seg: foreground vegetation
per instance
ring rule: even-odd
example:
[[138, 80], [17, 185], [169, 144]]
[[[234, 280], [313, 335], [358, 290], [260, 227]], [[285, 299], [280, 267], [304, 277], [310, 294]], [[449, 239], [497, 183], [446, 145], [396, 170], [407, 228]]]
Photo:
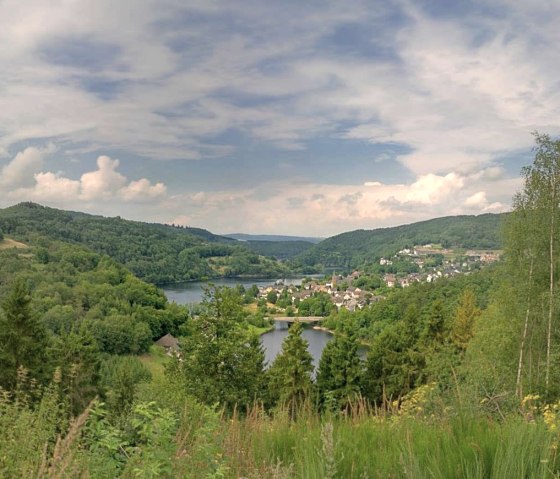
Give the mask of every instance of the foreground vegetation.
[[[112, 421], [106, 407], [96, 402], [69, 426], [62, 425], [69, 432], [61, 439], [57, 439], [60, 425], [56, 412], [60, 412], [56, 388], [50, 388], [34, 411], [23, 402], [0, 400], [0, 421], [3, 433], [0, 439], [2, 477], [82, 477], [291, 478], [456, 478], [557, 477], [560, 467], [557, 455], [558, 433], [541, 418], [528, 419], [514, 414], [500, 421], [463, 409], [440, 411], [436, 415], [420, 415], [419, 408], [430, 403], [417, 401], [406, 413], [390, 414], [367, 412], [358, 405], [346, 415], [322, 416], [303, 411], [297, 421], [291, 421], [284, 410], [270, 417], [261, 408], [253, 408], [246, 414], [227, 415], [209, 406], [205, 406], [159, 384], [149, 384], [138, 393], [138, 398], [126, 417], [116, 422]], [[31, 427], [35, 431], [31, 438], [28, 433]]]

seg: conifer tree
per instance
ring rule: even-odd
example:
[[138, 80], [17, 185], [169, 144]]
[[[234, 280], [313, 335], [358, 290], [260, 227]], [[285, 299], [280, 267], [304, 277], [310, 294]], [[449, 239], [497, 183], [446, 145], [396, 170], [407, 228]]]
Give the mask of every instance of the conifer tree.
[[473, 335], [474, 321], [480, 314], [480, 310], [477, 308], [473, 291], [467, 288], [460, 297], [456, 311], [451, 336], [452, 341], [459, 350], [464, 351]]
[[48, 378], [47, 348], [49, 344], [49, 339], [46, 329], [37, 316], [31, 310], [31, 297], [27, 285], [22, 278], [16, 280], [10, 292], [1, 305], [0, 318], [0, 387], [11, 391], [16, 385], [18, 369], [23, 368], [27, 371], [29, 376], [41, 382]]
[[311, 377], [313, 370], [312, 357], [308, 350], [308, 343], [302, 336], [303, 328], [300, 322], [296, 320], [290, 328], [289, 332], [282, 345], [282, 351], [275, 359], [269, 371], [270, 381], [270, 392], [273, 402], [284, 405], [289, 409], [291, 417], [295, 417], [297, 411], [311, 396], [313, 383]]
[[349, 401], [359, 395], [362, 377], [362, 363], [358, 354], [358, 343], [355, 336], [341, 323], [335, 334], [334, 338], [328, 343], [323, 351], [319, 365], [316, 383], [321, 402], [325, 408], [338, 409], [346, 405]]
[[264, 352], [258, 338], [251, 336], [243, 329], [244, 315], [242, 306], [243, 300], [235, 290], [228, 288], [216, 288], [208, 292], [203, 304], [204, 311], [191, 322], [191, 333], [181, 341], [182, 355], [182, 362], [176, 365], [183, 373], [188, 391], [201, 401], [207, 404], [219, 403], [231, 410], [235, 405], [246, 406], [261, 398], [264, 385]]

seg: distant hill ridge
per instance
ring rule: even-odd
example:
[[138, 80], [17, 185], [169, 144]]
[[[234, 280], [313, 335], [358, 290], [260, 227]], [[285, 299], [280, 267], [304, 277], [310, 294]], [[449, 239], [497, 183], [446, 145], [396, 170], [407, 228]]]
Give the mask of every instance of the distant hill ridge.
[[0, 231], [19, 241], [30, 242], [40, 237], [86, 246], [96, 252], [108, 255], [127, 267], [140, 278], [153, 283], [175, 282], [210, 277], [245, 275], [280, 276], [285, 273], [286, 268], [273, 260], [260, 257], [236, 240], [217, 235], [202, 229], [126, 220], [119, 217], [112, 218], [50, 208], [30, 202], [26, 202], [0, 210]]
[[401, 226], [368, 230], [357, 230], [340, 234], [326, 239], [296, 257], [295, 262], [301, 266], [315, 266], [353, 268], [372, 262], [383, 256], [390, 255], [403, 248], [421, 244], [437, 243], [450, 248], [497, 249], [502, 247], [501, 226], [502, 222], [508, 213], [500, 214], [484, 214], [476, 216], [463, 215], [437, 218]]
[[306, 242], [316, 244], [323, 240], [325, 238], [281, 235], [255, 234], [234, 233], [222, 235], [231, 238], [241, 241], [259, 241], [282, 242]]
[[[439, 218], [395, 227], [346, 232], [326, 239], [316, 244], [292, 236], [234, 234], [246, 240], [241, 242], [233, 238], [214, 234], [204, 229], [125, 220], [119, 217], [109, 218], [84, 213], [60, 210], [26, 202], [0, 210], [0, 231], [18, 241], [32, 242], [39, 237], [84, 245], [97, 252], [108, 255], [127, 267], [140, 278], [155, 283], [175, 282], [202, 278], [245, 275], [274, 277], [284, 275], [290, 270], [326, 267], [353, 268], [375, 261], [380, 257], [390, 255], [407, 246], [440, 242], [444, 247], [463, 248], [497, 249], [501, 247], [501, 223], [507, 214], [484, 214], [476, 216], [456, 216]], [[291, 268], [271, 258], [291, 261]], [[255, 240], [256, 237], [269, 237], [277, 240]]]

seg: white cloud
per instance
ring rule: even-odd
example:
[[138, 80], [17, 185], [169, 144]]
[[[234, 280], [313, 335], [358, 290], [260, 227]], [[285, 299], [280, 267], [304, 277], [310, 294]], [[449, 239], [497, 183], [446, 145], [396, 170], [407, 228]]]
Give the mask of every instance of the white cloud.
[[73, 208], [78, 204], [83, 204], [121, 200], [130, 203], [139, 203], [165, 197], [167, 192], [166, 184], [160, 182], [153, 184], [146, 178], [130, 181], [123, 175], [117, 171], [120, 162], [107, 156], [98, 156], [97, 161], [97, 170], [83, 173], [78, 181], [64, 176], [60, 173], [48, 172], [34, 172], [42, 166], [42, 150], [28, 148], [19, 154], [5, 167], [0, 176], [1, 183], [5, 188], [5, 196], [13, 200], [32, 200], [49, 204], [62, 205]]
[[24, 192], [25, 196], [29, 195], [35, 201], [48, 203], [53, 202], [58, 204], [63, 203], [70, 205], [75, 202], [80, 198], [80, 189], [81, 185], [79, 181], [66, 178], [58, 174], [50, 172], [34, 174], [35, 183], [34, 187]]
[[155, 198], [160, 197], [166, 194], [167, 190], [166, 186], [160, 182], [152, 185], [149, 180], [143, 178], [143, 179], [131, 182], [121, 190], [122, 197], [127, 201], [142, 200], [140, 201], [152, 200]]
[[405, 201], [427, 205], [431, 205], [439, 203], [454, 193], [459, 191], [463, 187], [464, 179], [455, 173], [450, 173], [444, 176], [440, 176], [433, 174], [429, 174], [421, 176], [411, 185], [405, 195]]
[[80, 198], [86, 200], [92, 200], [108, 198], [115, 195], [119, 190], [125, 186], [127, 179], [115, 170], [119, 165], [119, 160], [113, 160], [107, 156], [100, 156], [97, 160], [98, 170], [86, 173], [81, 176], [80, 183], [81, 191]]
[[0, 186], [6, 190], [20, 188], [30, 186], [34, 183], [33, 177], [33, 173], [40, 171], [43, 165], [44, 156], [53, 150], [52, 145], [43, 149], [33, 147], [29, 147], [19, 153], [6, 165], [0, 171]]
[[[464, 175], [455, 172], [445, 175], [424, 175], [407, 184], [390, 184], [378, 182], [367, 182], [362, 185], [325, 185], [309, 183], [271, 182], [249, 191], [240, 192], [230, 191], [206, 192], [176, 196], [167, 200], [161, 210], [165, 222], [202, 226], [221, 233], [243, 230], [250, 233], [276, 233], [297, 234], [303, 232], [320, 236], [327, 236], [354, 229], [384, 227], [424, 220], [433, 217], [454, 214], [476, 214], [507, 211], [510, 198], [519, 180], [503, 179], [481, 180], [473, 175]], [[265, 190], [272, 193], [264, 196], [259, 190]]]
[[480, 191], [470, 196], [465, 200], [464, 204], [469, 207], [482, 208], [480, 209], [484, 208], [488, 205], [488, 201], [486, 197], [486, 193], [482, 191]]

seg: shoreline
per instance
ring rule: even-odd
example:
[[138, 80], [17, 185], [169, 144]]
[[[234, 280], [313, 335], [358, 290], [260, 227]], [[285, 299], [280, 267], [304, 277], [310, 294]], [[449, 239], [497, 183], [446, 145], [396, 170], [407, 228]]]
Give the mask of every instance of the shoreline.
[[325, 327], [317, 325], [316, 325], [312, 327], [312, 329], [326, 332], [332, 335], [336, 334], [334, 333], [336, 332]]

